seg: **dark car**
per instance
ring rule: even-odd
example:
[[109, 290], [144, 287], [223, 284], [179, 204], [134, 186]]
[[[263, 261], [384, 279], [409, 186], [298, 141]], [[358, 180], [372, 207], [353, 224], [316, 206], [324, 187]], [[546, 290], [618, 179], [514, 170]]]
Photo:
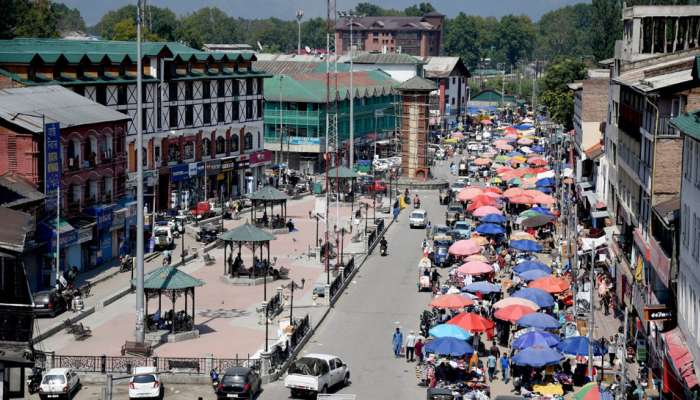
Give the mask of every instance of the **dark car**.
[[452, 260], [451, 256], [449, 253], [449, 247], [452, 243], [448, 241], [436, 241], [432, 255], [432, 259], [431, 260], [434, 265], [438, 267], [445, 267], [450, 265]]
[[219, 230], [218, 226], [211, 224], [203, 226], [197, 234], [197, 240], [206, 244], [213, 242], [217, 240], [219, 234]]
[[66, 311], [67, 307], [65, 300], [54, 288], [50, 290], [42, 291], [34, 293], [33, 297], [34, 303], [34, 312], [35, 316], [46, 316], [52, 318]]
[[463, 206], [458, 203], [452, 203], [448, 208], [446, 215], [446, 225], [450, 227], [457, 221], [462, 220], [464, 210]]
[[261, 391], [261, 379], [258, 373], [253, 369], [246, 367], [233, 367], [225, 370], [224, 374], [216, 390], [217, 399], [228, 399], [233, 398], [250, 399], [254, 399], [256, 394]]

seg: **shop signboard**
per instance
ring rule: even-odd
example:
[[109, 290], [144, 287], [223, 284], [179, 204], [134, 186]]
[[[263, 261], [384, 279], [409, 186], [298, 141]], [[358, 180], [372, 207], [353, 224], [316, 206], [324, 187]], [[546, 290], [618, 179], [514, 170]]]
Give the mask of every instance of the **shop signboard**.
[[90, 226], [81, 228], [79, 231], [78, 237], [77, 244], [80, 244], [88, 242], [93, 239], [93, 229], [92, 223]]
[[44, 207], [48, 210], [52, 210], [57, 208], [57, 195], [60, 185], [61, 176], [60, 141], [60, 126], [58, 122], [53, 122], [44, 124], [44, 150], [45, 156], [44, 169], [45, 183], [44, 191], [46, 198]]
[[97, 229], [100, 230], [111, 227], [112, 223], [114, 206], [112, 205], [101, 205], [92, 207], [86, 210], [86, 214], [90, 215], [95, 217]]
[[221, 161], [220, 159], [216, 159], [214, 160], [206, 161], [205, 166], [205, 171], [207, 176], [216, 175], [220, 172], [221, 168]]
[[289, 137], [288, 142], [291, 145], [320, 145], [321, 143], [321, 138], [317, 137], [305, 137], [291, 136], [293, 137]]
[[261, 151], [255, 152], [250, 155], [249, 163], [250, 167], [254, 167], [262, 165], [267, 165], [271, 163], [272, 159], [272, 150], [263, 150]]
[[183, 181], [189, 178], [189, 164], [179, 164], [174, 166], [170, 167], [170, 178], [171, 182], [175, 183]]
[[203, 162], [196, 162], [194, 163], [190, 163], [188, 167], [188, 173], [190, 177], [196, 176], [200, 176], [204, 175], [204, 169], [205, 167]]
[[235, 167], [236, 161], [236, 157], [235, 156], [233, 157], [222, 158], [221, 161], [221, 172], [227, 172], [233, 170]]
[[645, 319], [649, 321], [657, 321], [674, 320], [674, 310], [666, 305], [660, 304], [655, 305], [649, 305], [644, 308]]
[[123, 229], [125, 224], [127, 211], [127, 208], [121, 208], [119, 209], [114, 211], [113, 214], [112, 226], [112, 230], [116, 230]]
[[250, 168], [250, 160], [244, 159], [246, 160], [237, 160], [235, 163], [235, 169], [238, 170], [244, 170]]

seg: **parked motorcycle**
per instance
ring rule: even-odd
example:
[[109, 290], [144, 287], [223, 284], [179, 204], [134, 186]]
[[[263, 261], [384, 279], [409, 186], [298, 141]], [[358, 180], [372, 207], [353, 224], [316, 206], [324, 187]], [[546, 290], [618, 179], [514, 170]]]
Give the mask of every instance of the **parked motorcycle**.
[[43, 368], [37, 367], [32, 367], [32, 373], [26, 379], [26, 384], [29, 394], [34, 394], [38, 392], [40, 387], [41, 382], [43, 378], [43, 372], [44, 372]]
[[126, 255], [121, 257], [120, 262], [120, 273], [122, 272], [126, 272], [130, 271], [133, 267], [133, 260], [131, 256], [130, 255]]
[[387, 256], [388, 244], [385, 238], [382, 238], [380, 242], [380, 255], [382, 256]]

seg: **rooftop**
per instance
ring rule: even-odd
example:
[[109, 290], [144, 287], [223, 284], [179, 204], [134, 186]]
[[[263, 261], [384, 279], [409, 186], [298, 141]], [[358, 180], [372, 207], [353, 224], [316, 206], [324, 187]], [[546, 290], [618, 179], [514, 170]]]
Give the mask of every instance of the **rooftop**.
[[676, 117], [671, 120], [671, 124], [682, 132], [682, 133], [691, 137], [700, 142], [700, 108], [698, 110], [687, 112]]
[[44, 194], [38, 191], [29, 183], [22, 178], [11, 174], [7, 174], [0, 176], [0, 207], [6, 207], [10, 208], [20, 206], [31, 203], [40, 201], [45, 198]]
[[700, 16], [700, 6], [694, 5], [657, 5], [645, 6], [642, 5], [638, 6], [634, 6], [623, 9], [623, 19], [627, 19], [651, 17], [679, 17]]
[[[289, 74], [275, 75], [274, 77], [266, 78], [264, 82], [264, 91], [265, 99], [269, 101], [279, 101], [281, 96], [283, 101], [292, 102], [326, 103], [326, 73], [314, 73]], [[353, 89], [357, 98], [380, 96], [390, 94], [397, 84], [390, 75], [380, 70], [353, 72]], [[337, 74], [338, 79], [336, 96], [339, 101], [349, 98], [349, 86], [350, 74], [346, 72], [341, 72]], [[336, 87], [332, 81], [332, 89]]]
[[681, 57], [674, 57], [670, 54], [669, 57], [665, 57], [655, 63], [628, 70], [612, 80], [621, 85], [629, 87], [643, 93], [651, 92], [682, 83], [692, 81], [693, 77], [692, 73], [694, 64], [696, 59], [696, 55], [692, 55]]
[[[374, 31], [379, 30], [402, 31], [431, 30], [438, 30], [442, 27], [427, 22], [427, 18], [434, 17], [443, 17], [443, 15], [434, 15], [431, 13], [422, 17], [406, 16], [371, 16], [359, 18], [355, 18], [353, 24], [353, 30], [361, 31], [366, 30], [370, 30]], [[336, 21], [336, 31], [341, 30], [350, 30], [350, 21], [341, 18]]]
[[[45, 122], [59, 122], [62, 129], [66, 127], [87, 125], [128, 120], [131, 117], [94, 102], [63, 87], [51, 85], [31, 87], [0, 89], [0, 119], [34, 133], [43, 133], [43, 123], [41, 115], [45, 116]], [[29, 116], [24, 114], [32, 114], [37, 116]]]
[[436, 83], [430, 80], [423, 78], [419, 76], [414, 76], [414, 77], [402, 83], [397, 88], [402, 91], [432, 91], [437, 89]]
[[33, 218], [30, 214], [3, 207], [0, 207], [0, 218], [3, 222], [4, 228], [0, 230], [0, 249], [7, 250], [19, 253], [23, 252], [25, 243], [27, 236], [33, 229]]
[[470, 77], [471, 73], [464, 64], [460, 57], [439, 57], [424, 57], [423, 60], [425, 64], [423, 67], [425, 78], [443, 78], [456, 75], [459, 76]]
[[357, 64], [371, 64], [414, 65], [425, 64], [422, 60], [407, 54], [399, 53], [364, 53], [355, 57], [352, 61]]

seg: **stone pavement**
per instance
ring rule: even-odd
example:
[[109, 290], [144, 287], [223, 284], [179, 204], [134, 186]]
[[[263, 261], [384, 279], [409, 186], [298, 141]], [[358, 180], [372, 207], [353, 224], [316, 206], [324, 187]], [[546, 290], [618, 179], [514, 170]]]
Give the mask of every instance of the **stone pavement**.
[[[215, 264], [207, 266], [199, 258], [182, 266], [182, 270], [206, 282], [204, 286], [196, 289], [196, 323], [201, 335], [199, 339], [161, 345], [156, 350], [157, 356], [184, 357], [202, 357], [211, 353], [218, 358], [246, 357], [255, 353], [263, 346], [265, 334], [264, 325], [259, 325], [256, 309], [263, 300], [263, 285], [253, 286], [232, 286], [221, 279], [223, 272], [223, 248], [215, 248], [209, 252], [216, 260]], [[315, 258], [310, 258], [307, 254], [315, 241], [316, 219], [309, 219], [309, 212], [315, 207], [315, 196], [289, 201], [288, 212], [298, 230], [291, 234], [279, 234], [271, 244], [271, 258], [277, 257], [276, 267], [283, 266], [290, 269], [290, 278], [298, 283], [303, 278], [307, 282], [304, 288], [295, 290], [295, 316], [300, 317], [307, 312], [324, 307], [320, 304], [313, 306], [312, 295], [313, 287], [317, 284], [325, 284], [324, 266]], [[65, 354], [118, 355], [122, 344], [133, 337], [135, 299], [133, 293], [129, 294], [85, 318], [82, 322], [93, 330], [92, 337], [77, 343], [71, 336], [61, 332], [39, 343], [37, 347], [42, 350]], [[130, 275], [125, 273], [116, 276], [95, 286], [91, 297], [95, 303], [117, 291], [128, 286]], [[286, 280], [274, 282], [270, 279], [267, 284], [268, 297], [274, 295], [279, 286], [289, 284]], [[341, 205], [338, 213], [343, 223], [349, 221], [350, 205]], [[225, 221], [225, 228], [229, 229], [244, 223], [249, 214], [243, 213], [241, 220]], [[243, 248], [243, 262], [250, 266], [250, 251]], [[277, 339], [277, 327], [270, 324], [270, 339]], [[154, 312], [158, 307], [157, 300], [150, 300], [149, 312]], [[164, 298], [163, 303], [164, 311], [170, 310], [172, 303]], [[318, 230], [322, 238], [325, 228], [322, 220]], [[278, 317], [288, 319], [288, 308]], [[359, 245], [348, 246], [350, 239], [347, 234], [344, 241], [347, 248]], [[177, 307], [183, 308], [184, 300], [177, 299]], [[331, 221], [335, 216], [335, 208], [331, 206]], [[161, 263], [157, 263], [148, 269], [156, 268]], [[66, 316], [55, 318], [61, 322]], [[283, 294], [288, 296], [288, 291], [284, 290]], [[373, 211], [370, 207], [370, 219]]]

